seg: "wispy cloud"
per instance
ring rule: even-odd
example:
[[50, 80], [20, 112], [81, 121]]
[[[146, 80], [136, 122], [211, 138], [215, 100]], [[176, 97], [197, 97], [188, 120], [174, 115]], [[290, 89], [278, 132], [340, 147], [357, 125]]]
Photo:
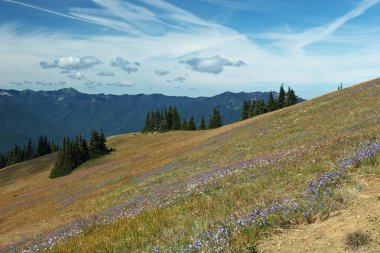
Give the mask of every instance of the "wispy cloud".
[[277, 46], [286, 48], [294, 50], [301, 50], [305, 47], [319, 41], [321, 41], [336, 31], [349, 21], [365, 13], [367, 10], [376, 5], [380, 2], [380, 0], [363, 0], [354, 8], [345, 14], [326, 24], [306, 30], [300, 33], [288, 33], [284, 34], [274, 33], [265, 33], [255, 37], [257, 38], [261, 38], [273, 40], [278, 41], [274, 44]]
[[55, 15], [83, 22], [89, 23], [106, 27], [126, 32], [131, 32], [131, 31], [125, 28], [117, 26], [110, 25], [103, 22], [99, 22], [95, 20], [88, 19], [75, 16], [67, 14], [60, 12], [54, 11], [44, 8], [39, 7], [34, 5], [28, 4], [22, 2], [11, 0], [0, 0], [2, 1], [11, 3], [19, 5], [30, 8], [49, 13]]
[[259, 1], [246, 0], [246, 1], [226, 0], [199, 0], [202, 2], [208, 3], [214, 5], [223, 7], [234, 10], [253, 11], [262, 10], [262, 9], [261, 5], [260, 7], [257, 5], [261, 4], [262, 5], [263, 4]]

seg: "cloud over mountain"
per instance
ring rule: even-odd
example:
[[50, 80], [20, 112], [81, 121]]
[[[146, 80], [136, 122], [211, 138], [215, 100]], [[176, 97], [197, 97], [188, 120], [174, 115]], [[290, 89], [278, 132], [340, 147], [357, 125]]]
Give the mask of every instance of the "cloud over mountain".
[[35, 84], [43, 86], [61, 86], [66, 85], [66, 82], [64, 81], [36, 81]]
[[45, 69], [53, 68], [57, 68], [65, 70], [78, 70], [87, 69], [93, 67], [93, 66], [101, 64], [100, 60], [92, 56], [79, 57], [73, 56], [66, 56], [64, 57], [60, 57], [56, 60], [50, 63], [46, 61], [44, 61], [40, 62], [40, 66]]
[[105, 85], [110, 86], [121, 88], [127, 88], [134, 87], [135, 85], [134, 83], [130, 82], [117, 82], [113, 83], [108, 83]]
[[126, 60], [121, 57], [116, 57], [116, 59], [111, 61], [111, 66], [115, 67], [119, 67], [123, 70], [127, 72], [128, 74], [139, 71], [138, 70], [138, 66], [140, 66], [140, 63], [136, 62], [133, 62], [133, 63]]
[[12, 85], [19, 85], [20, 86], [24, 84], [20, 82], [10, 81], [12, 82], [8, 82]]
[[170, 71], [169, 70], [165, 70], [159, 69], [155, 71], [155, 74], [158, 76], [164, 76], [170, 73]]
[[85, 79], [84, 75], [80, 72], [74, 72], [76, 73], [72, 73], [68, 75], [68, 77], [74, 80], [81, 80]]
[[111, 72], [105, 71], [101, 71], [103, 72], [100, 72], [96, 75], [103, 76], [115, 76], [115, 74]]
[[201, 58], [195, 57], [186, 61], [182, 61], [182, 63], [184, 63], [191, 67], [192, 70], [199, 72], [215, 74], [218, 74], [222, 72], [226, 66], [236, 67], [240, 67], [245, 65], [246, 64], [242, 61], [232, 62], [230, 60], [226, 59], [223, 58], [218, 55], [216, 55], [211, 57], [205, 58]]

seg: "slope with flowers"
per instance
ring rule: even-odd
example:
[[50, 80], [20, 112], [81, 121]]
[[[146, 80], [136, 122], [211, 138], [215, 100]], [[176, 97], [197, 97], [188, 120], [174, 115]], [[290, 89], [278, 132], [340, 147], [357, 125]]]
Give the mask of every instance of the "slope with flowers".
[[0, 171], [0, 242], [7, 251], [26, 249], [33, 251], [47, 249], [54, 252], [135, 251], [182, 252], [205, 251], [254, 251], [258, 242], [265, 236], [280, 228], [289, 228], [298, 224], [313, 223], [319, 218], [325, 219], [334, 211], [347, 207], [346, 189], [352, 182], [351, 178], [359, 173], [371, 174], [374, 178], [380, 174], [378, 153], [380, 148], [380, 78], [287, 108], [223, 127], [219, 129], [193, 132], [173, 132], [162, 134], [132, 134], [109, 137], [108, 146], [117, 149], [111, 155], [84, 164], [67, 177], [51, 180], [47, 179], [55, 158], [54, 154], [29, 162], [16, 165]]

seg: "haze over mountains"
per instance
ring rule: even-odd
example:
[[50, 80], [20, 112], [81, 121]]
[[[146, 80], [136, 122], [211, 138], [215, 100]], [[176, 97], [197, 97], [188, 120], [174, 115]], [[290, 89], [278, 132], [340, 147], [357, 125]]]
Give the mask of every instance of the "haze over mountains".
[[65, 136], [72, 136], [80, 133], [84, 134], [89, 133], [91, 129], [103, 129], [106, 135], [112, 135], [129, 132], [134, 132], [142, 130], [147, 111], [172, 105], [177, 107], [184, 118], [194, 114], [197, 125], [203, 114], [207, 118], [212, 112], [213, 108], [217, 108], [221, 111], [223, 123], [226, 124], [239, 120], [243, 100], [249, 99], [262, 99], [267, 100], [270, 92], [233, 93], [227, 92], [211, 97], [201, 97], [197, 98], [168, 96], [157, 94], [146, 95], [142, 94], [136, 95], [110, 95], [100, 94], [92, 95], [79, 92], [71, 87], [54, 91], [38, 91], [26, 90], [22, 91], [10, 90], [0, 90], [0, 137], [0, 151], [4, 151], [16, 144], [23, 145], [27, 142], [28, 138], [36, 139], [41, 134], [48, 136], [52, 140], [59, 142]]

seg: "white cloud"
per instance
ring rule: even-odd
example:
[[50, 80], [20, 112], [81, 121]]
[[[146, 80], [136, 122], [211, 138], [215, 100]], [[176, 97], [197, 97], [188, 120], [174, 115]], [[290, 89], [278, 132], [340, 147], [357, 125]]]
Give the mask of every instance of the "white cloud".
[[183, 83], [187, 80], [186, 78], [181, 76], [182, 77], [178, 77], [174, 79], [174, 82]]
[[84, 75], [80, 72], [74, 72], [76, 73], [72, 73], [68, 75], [68, 77], [74, 80], [81, 80], [85, 79]]
[[129, 74], [138, 71], [138, 66], [140, 66], [141, 65], [137, 62], [135, 62], [133, 63], [126, 60], [121, 57], [115, 57], [117, 58], [111, 61], [111, 66], [118, 67], [119, 67], [125, 71]]
[[134, 83], [130, 82], [117, 82], [113, 83], [108, 83], [105, 85], [110, 86], [121, 88], [127, 88], [134, 87], [135, 85]]
[[15, 85], [22, 86], [23, 84], [24, 83], [20, 82], [11, 81], [10, 83], [11, 85]]
[[180, 76], [172, 80], [170, 79], [166, 80], [166, 82], [171, 83], [182, 83], [186, 82], [187, 78], [182, 76]]
[[104, 76], [107, 77], [111, 76], [115, 76], [115, 74], [111, 72], [105, 71], [101, 71], [103, 72], [100, 72], [96, 75], [100, 76]]
[[92, 56], [79, 57], [73, 56], [66, 56], [64, 57], [60, 57], [56, 60], [55, 60], [51, 63], [44, 61], [40, 62], [40, 66], [45, 69], [52, 68], [57, 68], [67, 70], [78, 70], [87, 69], [93, 67], [93, 66], [101, 64], [100, 60]]
[[159, 69], [155, 71], [155, 74], [159, 76], [164, 76], [170, 73], [170, 71], [169, 70], [165, 70]]
[[66, 85], [66, 82], [64, 81], [36, 81], [35, 84], [43, 86], [61, 86]]
[[226, 66], [239, 67], [240, 67], [246, 64], [244, 62], [240, 60], [236, 62], [232, 62], [226, 59], [222, 58], [218, 55], [216, 55], [211, 57], [205, 58], [201, 58], [195, 57], [191, 59], [181, 62], [190, 66], [192, 70], [200, 72], [216, 74], [218, 74], [222, 72]]

